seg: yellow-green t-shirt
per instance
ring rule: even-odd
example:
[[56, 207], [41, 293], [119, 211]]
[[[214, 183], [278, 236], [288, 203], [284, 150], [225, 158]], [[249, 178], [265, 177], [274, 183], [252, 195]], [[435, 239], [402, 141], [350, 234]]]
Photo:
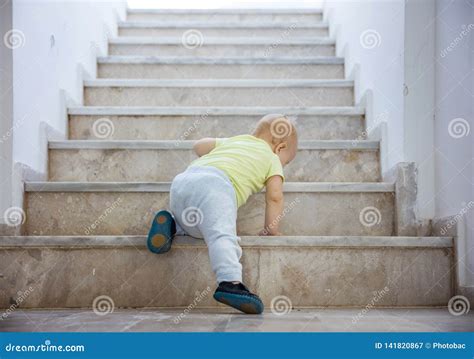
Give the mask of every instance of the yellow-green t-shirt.
[[267, 179], [275, 175], [279, 175], [284, 179], [282, 166], [278, 156], [272, 150], [269, 144], [265, 141], [250, 135], [241, 135], [233, 137], [216, 139], [216, 146], [212, 151], [192, 162], [190, 166], [213, 166], [223, 171], [229, 178], [232, 183], [236, 193], [237, 203], [239, 207], [246, 202], [249, 196], [262, 190]]

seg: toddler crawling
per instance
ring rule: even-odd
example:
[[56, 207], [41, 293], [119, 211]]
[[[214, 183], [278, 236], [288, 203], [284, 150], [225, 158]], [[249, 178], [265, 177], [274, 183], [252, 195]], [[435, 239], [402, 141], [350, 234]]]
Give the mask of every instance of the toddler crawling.
[[[206, 138], [196, 141], [193, 149], [199, 157], [185, 171], [174, 178], [170, 191], [170, 203], [171, 213], [165, 210], [159, 211], [154, 218], [147, 240], [147, 246], [153, 253], [164, 253], [170, 250], [174, 234], [183, 234], [204, 239], [208, 247], [211, 266], [217, 278], [218, 287], [214, 294], [216, 300], [248, 314], [260, 314], [264, 308], [263, 303], [257, 295], [250, 292], [242, 282], [242, 266], [239, 261], [242, 253], [236, 231], [237, 211], [240, 206], [245, 204], [250, 195], [259, 192], [266, 186], [265, 197], [266, 201], [265, 224], [259, 235], [282, 235], [279, 231], [279, 220], [283, 210], [283, 167], [295, 158], [297, 150], [297, 132], [291, 120], [281, 114], [271, 114], [263, 117], [258, 123], [254, 133], [227, 138]], [[189, 220], [193, 215], [197, 220]]]

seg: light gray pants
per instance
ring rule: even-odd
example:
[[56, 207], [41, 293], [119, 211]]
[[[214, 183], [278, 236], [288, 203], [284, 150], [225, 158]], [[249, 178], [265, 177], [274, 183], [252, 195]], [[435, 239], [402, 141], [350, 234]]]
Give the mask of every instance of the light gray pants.
[[237, 202], [234, 188], [228, 177], [220, 170], [214, 167], [200, 167], [196, 166], [189, 168], [184, 172], [175, 177], [172, 183], [170, 193], [170, 201], [171, 211], [177, 223], [184, 233], [197, 238], [204, 238], [208, 247], [211, 266], [217, 278], [217, 282], [228, 281], [242, 281], [242, 267], [239, 261], [242, 253], [239, 243], [241, 239], [236, 235]]

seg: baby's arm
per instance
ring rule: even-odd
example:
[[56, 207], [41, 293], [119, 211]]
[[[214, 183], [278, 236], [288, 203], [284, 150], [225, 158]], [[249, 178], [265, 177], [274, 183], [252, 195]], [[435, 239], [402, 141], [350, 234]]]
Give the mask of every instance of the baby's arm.
[[276, 175], [269, 178], [266, 182], [266, 202], [265, 221], [265, 225], [264, 230], [260, 232], [260, 235], [282, 235], [279, 231], [279, 224], [283, 210], [284, 201], [283, 192], [283, 180], [280, 175]]
[[208, 153], [214, 149], [216, 145], [216, 139], [214, 138], [204, 138], [195, 142], [194, 146], [193, 147], [194, 152], [200, 157]]

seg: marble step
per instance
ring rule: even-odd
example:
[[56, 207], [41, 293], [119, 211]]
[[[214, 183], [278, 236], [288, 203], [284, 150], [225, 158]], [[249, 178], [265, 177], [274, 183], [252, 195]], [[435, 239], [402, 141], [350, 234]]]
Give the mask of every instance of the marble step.
[[150, 22], [138, 22], [127, 21], [118, 23], [118, 36], [130, 36], [137, 37], [141, 36], [154, 37], [179, 37], [183, 39], [183, 43], [190, 47], [195, 47], [204, 42], [207, 37], [219, 37], [223, 38], [238, 37], [268, 37], [292, 39], [300, 37], [325, 37], [329, 36], [329, 31], [328, 24], [324, 23], [300, 24], [297, 22], [285, 24], [264, 23], [254, 24], [244, 24], [236, 22], [172, 22], [168, 21], [162, 22], [158, 22], [154, 21]]
[[127, 20], [135, 22], [148, 22], [152, 21], [157, 22], [189, 23], [200, 22], [204, 23], [217, 22], [221, 23], [225, 22], [247, 24], [274, 23], [288, 26], [290, 24], [311, 24], [321, 22], [323, 18], [322, 10], [306, 9], [208, 9], [162, 9], [128, 9], [127, 14]]
[[[448, 237], [322, 237], [309, 236], [285, 237], [241, 237], [244, 282], [261, 297], [269, 310], [272, 302], [282, 305], [281, 311], [286, 310], [310, 307], [365, 307], [369, 304], [378, 307], [446, 306], [453, 294], [454, 276], [453, 240]], [[177, 237], [172, 248], [167, 254], [155, 255], [145, 248], [145, 236], [76, 236], [58, 237], [50, 236], [34, 237], [0, 237], [0, 272], [2, 276], [0, 295], [0, 308], [9, 308], [12, 300], [31, 287], [31, 293], [21, 302], [21, 308], [92, 308], [94, 301], [102, 300], [115, 308], [143, 307], [223, 307], [212, 299], [212, 295], [216, 287], [214, 276], [210, 268], [206, 245], [202, 240], [185, 237]]]
[[[160, 209], [168, 207], [170, 183], [104, 182], [27, 182], [25, 186], [25, 205], [26, 217], [24, 233], [31, 235], [143, 235], [147, 233], [154, 213]], [[294, 183], [288, 182], [284, 184], [285, 200], [285, 214], [282, 218], [280, 227], [283, 234], [288, 235], [378, 235], [391, 236], [394, 232], [394, 183]], [[243, 235], [255, 235], [263, 228], [265, 201], [264, 194], [260, 193], [251, 197], [247, 203], [240, 208], [238, 219], [238, 234]]]
[[212, 80], [185, 80], [181, 79], [165, 80], [98, 79], [84, 81], [84, 104], [88, 106], [227, 106], [299, 106], [303, 107], [320, 106], [354, 106], [353, 80], [247, 80], [242, 79]]
[[231, 136], [250, 132], [261, 117], [269, 113], [281, 113], [297, 117], [296, 124], [301, 129], [298, 134], [300, 140], [318, 139], [323, 140], [361, 140], [366, 139], [364, 121], [365, 109], [360, 107], [319, 107], [307, 108], [275, 107], [246, 108], [232, 107], [211, 108], [201, 107], [182, 108], [159, 107], [70, 107], [68, 111], [69, 115], [69, 138], [75, 140], [194, 140], [206, 137]]
[[256, 79], [344, 79], [344, 59], [336, 57], [292, 58], [229, 58], [217, 58], [213, 57], [205, 58], [183, 57], [179, 58], [173, 57], [131, 56], [110, 56], [98, 58], [98, 77], [102, 78], [157, 79]]
[[[170, 181], [178, 174], [185, 170], [190, 163], [197, 158], [192, 149], [194, 141], [185, 140], [165, 141], [135, 141], [70, 140], [66, 141], [53, 141], [49, 143], [49, 181], [86, 181], [90, 182], [137, 181]], [[379, 143], [375, 141], [328, 141], [307, 140], [299, 142], [299, 150], [295, 159], [285, 167], [286, 180], [300, 182], [376, 182], [380, 180], [379, 149]]]
[[272, 57], [283, 57], [291, 54], [294, 58], [305, 57], [330, 56], [335, 56], [335, 40], [327, 38], [300, 38], [294, 39], [276, 38], [261, 38], [263, 37], [251, 38], [246, 37], [240, 38], [213, 38], [207, 37], [200, 46], [184, 46], [183, 42], [181, 37], [156, 38], [152, 37], [117, 37], [109, 40], [109, 55], [115, 55], [138, 56], [168, 56], [179, 57], [183, 56], [224, 58], [225, 57], [242, 57], [246, 58], [263, 57], [267, 58]]

